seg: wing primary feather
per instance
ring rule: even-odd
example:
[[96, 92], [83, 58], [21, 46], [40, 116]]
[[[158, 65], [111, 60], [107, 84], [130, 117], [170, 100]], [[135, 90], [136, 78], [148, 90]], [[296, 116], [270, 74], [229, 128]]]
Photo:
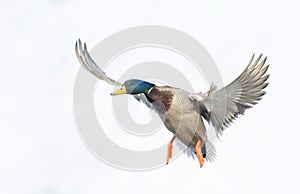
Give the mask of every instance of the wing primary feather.
[[222, 131], [232, 123], [235, 119], [244, 114], [245, 110], [250, 108], [254, 105], [258, 103], [266, 93], [264, 90], [268, 85], [267, 81], [270, 75], [265, 75], [270, 65], [265, 65], [267, 60], [266, 56], [262, 61], [262, 53], [254, 61], [255, 54], [253, 54], [251, 58], [249, 63], [242, 73], [232, 82], [226, 86], [217, 91], [210, 93], [208, 92], [206, 96], [200, 93], [194, 94], [190, 98], [199, 102], [201, 111], [201, 115], [207, 120], [208, 119], [215, 129], [218, 137], [222, 134]]
[[115, 80], [114, 80], [106, 75], [105, 73], [94, 61], [87, 50], [87, 46], [85, 42], [82, 46], [82, 43], [80, 39], [79, 38], [77, 42], [76, 40], [75, 49], [75, 53], [78, 60], [82, 67], [91, 73], [98, 78], [105, 81], [110, 84], [116, 86], [120, 86], [121, 84]]
[[[77, 58], [77, 59], [83, 68], [87, 70], [87, 71], [91, 73], [98, 78], [98, 79], [103, 80], [110, 84], [114, 86], [120, 86], [121, 84], [115, 80], [107, 76], [105, 72], [97, 65], [90, 55], [88, 51], [88, 49], [86, 44], [85, 42], [82, 46], [82, 43], [80, 39], [78, 39], [75, 44], [75, 54]], [[144, 94], [137, 94], [139, 95], [134, 95], [135, 99], [143, 103], [148, 107], [153, 110], [155, 110], [151, 103], [149, 102]]]

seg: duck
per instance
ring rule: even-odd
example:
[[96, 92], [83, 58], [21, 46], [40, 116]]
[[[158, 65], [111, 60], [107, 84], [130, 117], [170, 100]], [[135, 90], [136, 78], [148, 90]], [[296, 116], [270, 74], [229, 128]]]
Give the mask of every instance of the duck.
[[262, 53], [255, 59], [255, 54], [253, 54], [248, 64], [242, 73], [233, 81], [227, 85], [219, 89], [212, 83], [208, 91], [204, 92], [192, 93], [183, 89], [166, 85], [162, 86], [157, 85], [144, 80], [136, 79], [132, 79], [126, 80], [123, 84], [109, 77], [94, 61], [91, 57], [87, 49], [86, 43], [82, 44], [79, 38], [75, 45], [75, 53], [78, 60], [82, 67], [99, 79], [119, 88], [112, 92], [111, 96], [122, 95], [131, 95], [137, 100], [143, 103], [149, 108], [157, 113], [165, 126], [173, 135], [168, 144], [166, 160], [167, 165], [172, 157], [173, 142], [176, 139], [188, 148], [194, 156], [198, 159], [200, 168], [203, 167], [205, 160], [212, 161], [216, 156], [216, 152], [212, 142], [208, 140], [207, 130], [212, 128], [206, 127], [204, 120], [211, 126], [218, 138], [222, 135], [224, 130], [230, 126], [235, 119], [244, 114], [246, 110], [252, 107], [258, 103], [266, 93], [265, 89], [269, 84], [267, 81], [270, 75], [266, 73], [269, 67], [266, 63], [267, 57], [262, 58]]

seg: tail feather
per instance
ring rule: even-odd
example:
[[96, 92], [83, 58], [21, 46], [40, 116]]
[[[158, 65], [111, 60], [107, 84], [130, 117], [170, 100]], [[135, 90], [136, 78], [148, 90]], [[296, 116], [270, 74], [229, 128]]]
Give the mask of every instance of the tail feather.
[[[206, 141], [204, 145], [204, 146], [201, 147], [201, 152], [202, 152], [204, 157], [208, 162], [212, 162], [216, 159], [217, 155], [216, 147], [210, 142], [208, 141]], [[190, 158], [195, 159], [196, 157], [196, 153], [194, 149], [189, 147], [188, 147], [179, 140], [176, 137], [175, 142], [179, 149], [183, 151], [183, 153], [189, 157]]]
[[175, 139], [175, 143], [179, 149], [179, 150], [183, 150], [181, 151], [190, 158], [195, 159], [196, 157], [195, 153], [194, 155], [194, 150], [188, 147], [184, 144], [177, 138]]
[[205, 159], [210, 162], [212, 162], [216, 159], [217, 155], [216, 147], [210, 142], [208, 140], [206, 143], [205, 141], [206, 151], [206, 155]]

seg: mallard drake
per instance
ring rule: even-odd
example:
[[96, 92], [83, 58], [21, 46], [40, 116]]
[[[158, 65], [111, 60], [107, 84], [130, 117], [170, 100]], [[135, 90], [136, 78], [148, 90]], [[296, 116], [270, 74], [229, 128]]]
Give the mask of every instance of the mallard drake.
[[82, 48], [82, 43], [78, 39], [75, 46], [76, 55], [78, 60], [83, 67], [98, 78], [112, 85], [121, 87], [116, 91], [112, 92], [111, 95], [129, 94], [134, 96], [137, 100], [144, 103], [150, 108], [157, 112], [165, 126], [168, 130], [174, 134], [168, 145], [166, 164], [168, 164], [172, 154], [172, 145], [174, 140], [177, 139], [189, 148], [196, 156], [202, 168], [205, 159], [210, 161], [215, 154], [214, 148], [207, 138], [207, 130], [204, 124], [203, 119], [212, 125], [215, 130], [216, 136], [220, 136], [226, 127], [227, 127], [240, 115], [244, 114], [245, 110], [258, 103], [266, 92], [263, 90], [268, 86], [267, 80], [270, 75], [266, 75], [269, 65], [265, 65], [267, 57], [262, 60], [262, 53], [255, 61], [253, 54], [248, 65], [242, 73], [232, 82], [219, 90], [212, 84], [209, 90], [205, 93], [191, 93], [182, 89], [169, 86], [158, 86], [152, 83], [143, 80], [131, 79], [126, 81], [122, 84], [115, 80], [109, 78], [93, 60], [87, 50], [86, 43]]

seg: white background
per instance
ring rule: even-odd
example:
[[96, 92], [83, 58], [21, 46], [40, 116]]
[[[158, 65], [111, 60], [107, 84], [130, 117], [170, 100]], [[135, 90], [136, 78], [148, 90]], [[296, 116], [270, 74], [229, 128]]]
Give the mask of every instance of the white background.
[[[67, 1], [33, 0], [29, 1], [0, 1], [1, 45], [0, 98], [0, 194], [62, 194], [137, 193], [252, 193], [298, 193], [299, 167], [300, 158], [298, 154], [300, 132], [298, 123], [299, 93], [299, 58], [300, 44], [299, 5], [298, 1], [208, 1], [176, 1], [172, 0], [158, 1]], [[74, 82], [79, 66], [74, 54], [74, 44], [76, 39], [80, 37], [89, 44], [91, 48], [103, 39], [113, 33], [126, 28], [145, 24], [163, 25], [179, 29], [198, 39], [208, 50], [213, 57], [226, 83], [230, 82], [243, 69], [252, 53], [264, 52], [269, 58], [271, 76], [267, 94], [259, 105], [249, 111], [224, 133], [222, 140], [218, 145], [218, 160], [211, 164], [207, 163], [201, 170], [197, 162], [183, 156], [165, 167], [153, 171], [143, 172], [126, 172], [107, 166], [94, 157], [85, 147], [78, 134], [73, 116], [72, 99]]]

